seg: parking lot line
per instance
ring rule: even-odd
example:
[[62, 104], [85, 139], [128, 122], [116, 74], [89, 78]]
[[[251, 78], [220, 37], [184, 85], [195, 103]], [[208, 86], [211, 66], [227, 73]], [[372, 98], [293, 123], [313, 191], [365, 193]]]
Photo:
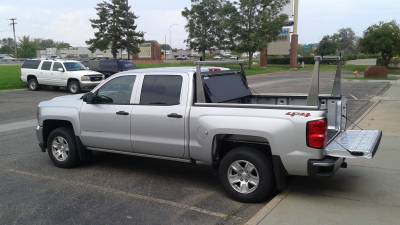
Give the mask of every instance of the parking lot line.
[[118, 195], [123, 195], [123, 196], [136, 199], [170, 206], [199, 213], [223, 219], [232, 218], [238, 220], [242, 219], [241, 217], [233, 216], [222, 213], [212, 211], [194, 206], [189, 205], [163, 199], [142, 195], [110, 188], [104, 187], [98, 185], [79, 182], [62, 179], [55, 177], [42, 175], [24, 171], [12, 169], [8, 169], [7, 171], [20, 175], [27, 176], [43, 180], [54, 181], [64, 183], [71, 185], [94, 189], [100, 191], [107, 193]]
[[35, 119], [33, 120], [26, 120], [18, 122], [8, 123], [4, 124], [0, 124], [0, 133], [2, 132], [6, 132], [16, 130], [32, 127], [32, 128], [37, 124], [37, 120]]

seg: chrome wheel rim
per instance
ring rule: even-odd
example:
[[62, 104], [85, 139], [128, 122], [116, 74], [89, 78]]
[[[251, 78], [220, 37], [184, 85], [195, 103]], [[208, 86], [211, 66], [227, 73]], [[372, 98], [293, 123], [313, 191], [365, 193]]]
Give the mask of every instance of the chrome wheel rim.
[[68, 143], [65, 138], [61, 137], [62, 136], [58, 136], [53, 139], [51, 149], [52, 149], [52, 153], [54, 157], [57, 161], [63, 162], [67, 160], [69, 156], [69, 147]]
[[260, 180], [258, 171], [256, 167], [251, 163], [249, 161], [243, 160], [237, 160], [230, 165], [228, 171], [228, 180], [232, 188], [236, 191], [243, 194], [249, 194], [253, 192], [257, 189]]
[[71, 84], [70, 87], [70, 92], [72, 93], [76, 93], [77, 91], [77, 85], [75, 84]]
[[36, 89], [36, 82], [32, 81], [31, 80], [29, 84], [31, 86], [29, 87], [33, 90]]

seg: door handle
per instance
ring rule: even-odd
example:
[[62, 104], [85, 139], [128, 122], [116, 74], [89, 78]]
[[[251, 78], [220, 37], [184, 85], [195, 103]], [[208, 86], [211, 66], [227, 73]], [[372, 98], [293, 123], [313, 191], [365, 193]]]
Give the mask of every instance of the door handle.
[[174, 118], [183, 118], [183, 116], [176, 113], [170, 113], [172, 114], [168, 114], [167, 117]]
[[129, 115], [129, 113], [124, 111], [119, 111], [115, 113], [118, 115], [126, 115], [124, 116]]

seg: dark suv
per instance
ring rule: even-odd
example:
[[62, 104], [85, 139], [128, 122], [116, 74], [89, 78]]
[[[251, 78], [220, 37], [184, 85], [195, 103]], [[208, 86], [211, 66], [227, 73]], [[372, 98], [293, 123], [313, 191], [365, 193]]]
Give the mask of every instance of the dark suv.
[[100, 60], [91, 60], [81, 62], [86, 66], [88, 67], [92, 70], [99, 72], [105, 75], [105, 79], [116, 73], [133, 69], [137, 68], [136, 67], [136, 65], [130, 60], [122, 60], [106, 59], [102, 59]]

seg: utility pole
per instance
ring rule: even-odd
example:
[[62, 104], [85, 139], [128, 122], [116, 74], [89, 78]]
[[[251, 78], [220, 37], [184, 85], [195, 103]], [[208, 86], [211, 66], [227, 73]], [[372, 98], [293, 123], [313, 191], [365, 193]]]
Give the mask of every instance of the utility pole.
[[291, 41], [290, 60], [290, 67], [295, 68], [299, 67], [298, 66], [298, 25], [299, 7], [299, 0], [294, 0], [294, 18], [293, 33], [291, 37]]
[[13, 18], [8, 19], [12, 22], [10, 24], [13, 28], [14, 44], [14, 52], [15, 56], [13, 57], [17, 58], [17, 42], [16, 38], [15, 25], [18, 23], [14, 22], [18, 19], [14, 18]]

